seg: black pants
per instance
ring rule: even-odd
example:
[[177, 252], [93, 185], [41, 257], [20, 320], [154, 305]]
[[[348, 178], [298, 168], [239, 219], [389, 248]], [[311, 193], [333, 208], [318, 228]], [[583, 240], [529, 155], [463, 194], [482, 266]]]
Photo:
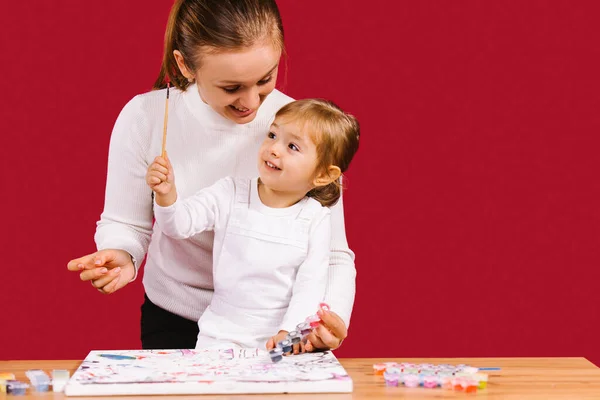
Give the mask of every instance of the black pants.
[[144, 295], [144, 302], [141, 308], [141, 340], [143, 349], [194, 349], [199, 331], [197, 321], [189, 320], [165, 310], [152, 303], [148, 297]]

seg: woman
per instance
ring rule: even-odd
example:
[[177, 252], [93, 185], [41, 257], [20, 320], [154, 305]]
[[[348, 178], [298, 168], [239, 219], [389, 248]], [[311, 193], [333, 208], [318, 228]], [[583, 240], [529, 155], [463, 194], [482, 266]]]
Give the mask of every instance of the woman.
[[[178, 190], [184, 198], [226, 176], [249, 177], [257, 175], [255, 158], [258, 148], [277, 110], [293, 100], [275, 89], [279, 60], [284, 49], [281, 19], [275, 0], [178, 0], [172, 8], [165, 36], [165, 50], [161, 72], [153, 88], [164, 89], [168, 79], [176, 88], [170, 91], [167, 148], [178, 178]], [[141, 335], [143, 348], [193, 348], [198, 334], [197, 321], [210, 302], [213, 290], [212, 273], [213, 232], [205, 232], [183, 241], [169, 238], [153, 223], [152, 194], [145, 182], [147, 168], [161, 151], [165, 90], [155, 90], [135, 97], [124, 107], [115, 124], [110, 144], [105, 205], [95, 236], [98, 251], [70, 261], [67, 267], [103, 293], [114, 293], [136, 278], [138, 266], [146, 255], [144, 279], [145, 300], [142, 306]], [[342, 202], [332, 208], [332, 240], [328, 285], [325, 300], [335, 312], [327, 312], [321, 317], [324, 323], [309, 338], [306, 350], [337, 348], [346, 335], [355, 293], [354, 255], [348, 247], [344, 230]]]

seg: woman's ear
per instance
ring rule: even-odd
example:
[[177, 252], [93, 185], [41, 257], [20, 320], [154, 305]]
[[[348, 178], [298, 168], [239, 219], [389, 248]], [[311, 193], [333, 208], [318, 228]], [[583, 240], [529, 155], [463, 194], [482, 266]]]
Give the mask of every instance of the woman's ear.
[[193, 73], [189, 71], [189, 70], [186, 65], [183, 56], [179, 50], [174, 50], [173, 53], [174, 56], [178, 67], [183, 76], [188, 79], [188, 81], [192, 82], [195, 78]]
[[340, 168], [334, 165], [330, 165], [326, 170], [321, 173], [317, 175], [313, 181], [313, 185], [316, 187], [326, 186], [336, 180], [341, 176], [341, 172]]

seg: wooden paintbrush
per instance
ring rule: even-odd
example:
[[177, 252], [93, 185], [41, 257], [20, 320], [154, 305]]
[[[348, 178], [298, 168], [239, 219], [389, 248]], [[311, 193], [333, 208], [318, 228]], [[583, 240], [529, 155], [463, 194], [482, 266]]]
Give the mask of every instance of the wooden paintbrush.
[[165, 103], [164, 124], [163, 129], [162, 150], [161, 154], [162, 158], [165, 158], [166, 146], [167, 125], [168, 121], [168, 114], [169, 96], [170, 82], [167, 82], [166, 102]]

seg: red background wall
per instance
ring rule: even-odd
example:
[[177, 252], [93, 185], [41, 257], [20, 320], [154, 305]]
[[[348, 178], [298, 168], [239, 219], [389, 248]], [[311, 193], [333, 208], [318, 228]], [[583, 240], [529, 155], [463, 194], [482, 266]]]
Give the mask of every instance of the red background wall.
[[[361, 149], [350, 171], [346, 205], [348, 239], [357, 256], [358, 288], [350, 335], [338, 355], [346, 357], [473, 356], [584, 356], [600, 364], [598, 341], [600, 236], [599, 129], [600, 58], [597, 2], [541, 1], [440, 1], [280, 0], [289, 55], [287, 79], [280, 79], [280, 87], [293, 97], [328, 97], [358, 116], [362, 124]], [[103, 296], [65, 269], [68, 260], [94, 250], [93, 232], [102, 209], [109, 135], [119, 110], [133, 95], [149, 90], [160, 65], [163, 33], [171, 1], [136, 0], [92, 2], [57, 0], [50, 2], [4, 2], [0, 19], [3, 86], [0, 109], [2, 125], [2, 246], [0, 359], [71, 359], [84, 357], [90, 349], [139, 348], [139, 309], [143, 292], [141, 279], [115, 295]]]

